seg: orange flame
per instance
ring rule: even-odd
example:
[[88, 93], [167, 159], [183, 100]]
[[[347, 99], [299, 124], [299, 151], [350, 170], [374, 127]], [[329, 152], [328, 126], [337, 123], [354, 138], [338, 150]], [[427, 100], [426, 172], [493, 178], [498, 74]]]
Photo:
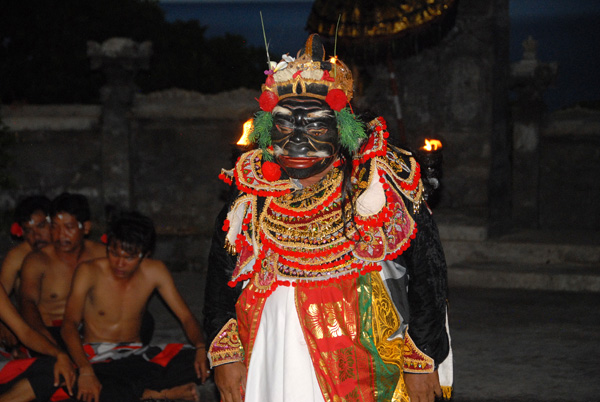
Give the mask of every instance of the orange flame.
[[243, 133], [242, 135], [236, 144], [242, 146], [248, 146], [250, 143], [249, 136], [253, 126], [253, 119], [251, 118], [246, 121], [243, 125]]
[[441, 141], [435, 139], [429, 140], [430, 139], [425, 139], [425, 144], [426, 145], [421, 148], [427, 151], [434, 151], [442, 148], [442, 144]]

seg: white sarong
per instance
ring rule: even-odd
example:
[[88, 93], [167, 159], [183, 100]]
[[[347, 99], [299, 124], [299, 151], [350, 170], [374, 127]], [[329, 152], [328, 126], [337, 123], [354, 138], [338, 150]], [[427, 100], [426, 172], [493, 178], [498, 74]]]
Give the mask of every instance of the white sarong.
[[294, 287], [284, 286], [279, 286], [268, 298], [265, 304], [250, 361], [248, 373], [245, 402], [324, 402], [314, 370], [309, 352], [302, 332], [295, 305]]

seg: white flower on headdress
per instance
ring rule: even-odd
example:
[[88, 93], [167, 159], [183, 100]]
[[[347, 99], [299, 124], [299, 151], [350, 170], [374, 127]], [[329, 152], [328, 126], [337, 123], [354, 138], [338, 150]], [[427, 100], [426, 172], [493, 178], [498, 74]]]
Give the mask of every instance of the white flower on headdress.
[[288, 54], [283, 54], [282, 59], [279, 63], [271, 62], [270, 67], [271, 71], [274, 73], [287, 67], [289, 62], [290, 63], [292, 62], [296, 59], [293, 57], [289, 56], [289, 52]]

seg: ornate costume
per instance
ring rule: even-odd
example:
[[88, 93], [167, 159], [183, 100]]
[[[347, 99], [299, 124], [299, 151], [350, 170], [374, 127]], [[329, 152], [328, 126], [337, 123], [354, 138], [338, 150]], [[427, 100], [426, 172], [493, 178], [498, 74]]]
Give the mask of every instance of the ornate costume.
[[[294, 400], [289, 390], [271, 391], [280, 381], [256, 385], [267, 376], [296, 377], [295, 368], [287, 368], [285, 354], [292, 348], [304, 349], [311, 366], [307, 375], [318, 385], [314, 400], [337, 401], [409, 401], [401, 372], [430, 373], [438, 369], [447, 397], [451, 387], [451, 366], [447, 382], [439, 365], [449, 361], [450, 347], [446, 323], [446, 266], [436, 227], [424, 202], [419, 166], [409, 152], [387, 145], [386, 123], [379, 117], [365, 126], [367, 132], [355, 137], [356, 147], [350, 155], [336, 152], [332, 167], [317, 184], [303, 188], [299, 181], [286, 175], [272, 177], [268, 160], [279, 151], [264, 147], [244, 153], [231, 171], [222, 171], [221, 179], [237, 187], [238, 193], [219, 216], [210, 254], [205, 307], [205, 327], [210, 342], [209, 357], [212, 367], [242, 360], [248, 368], [249, 400]], [[281, 337], [299, 337], [296, 346], [289, 346]], [[295, 387], [293, 380], [282, 387]], [[299, 367], [298, 378], [306, 378]], [[306, 85], [300, 92], [306, 94]], [[286, 320], [292, 320], [293, 329]]]

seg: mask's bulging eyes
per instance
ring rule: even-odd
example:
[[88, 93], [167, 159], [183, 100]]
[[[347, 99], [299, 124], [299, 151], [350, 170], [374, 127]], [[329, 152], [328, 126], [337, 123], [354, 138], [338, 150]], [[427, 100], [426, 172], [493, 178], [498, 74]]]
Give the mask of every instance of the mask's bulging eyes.
[[317, 125], [310, 127], [309, 125], [306, 130], [309, 135], [314, 136], [320, 136], [325, 134], [328, 132], [328, 128], [321, 125], [315, 126]]
[[279, 132], [285, 135], [288, 135], [292, 133], [293, 132], [293, 128], [289, 126], [277, 124], [276, 127]]

